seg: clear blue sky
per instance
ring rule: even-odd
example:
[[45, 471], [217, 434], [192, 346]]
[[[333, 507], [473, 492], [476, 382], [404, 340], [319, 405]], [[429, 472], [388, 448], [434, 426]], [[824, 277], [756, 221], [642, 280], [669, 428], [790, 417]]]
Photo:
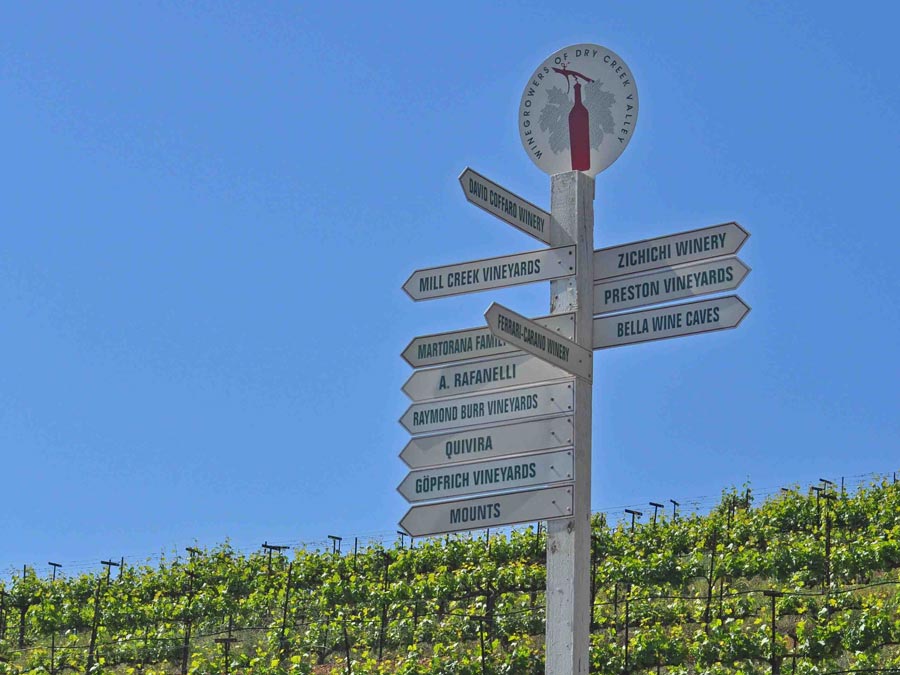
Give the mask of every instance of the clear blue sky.
[[752, 235], [740, 256], [754, 269], [738, 292], [754, 309], [738, 330], [598, 352], [595, 362], [594, 509], [708, 495], [749, 480], [759, 488], [900, 469], [898, 218], [900, 207], [900, 87], [896, 51], [897, 9], [890, 3], [574, 3], [454, 3], [440, 10], [428, 3], [17, 3], [0, 7], [0, 136], [3, 148], [0, 262], [0, 434], [3, 498], [0, 514], [0, 568], [148, 555], [195, 543], [212, 546], [228, 537], [239, 547], [393, 532], [407, 507], [394, 488], [406, 473], [397, 455], [409, 437], [397, 422], [409, 402], [399, 389], [411, 371], [398, 355], [413, 336], [479, 325], [491, 300], [532, 315], [547, 313], [547, 283], [416, 304], [400, 288], [413, 269], [535, 249], [538, 243], [466, 203], [455, 178], [468, 165], [540, 205], [549, 207], [549, 182], [521, 148], [515, 121], [521, 90], [534, 68], [557, 48], [592, 41], [618, 51], [632, 69], [641, 96], [640, 120], [624, 156], [597, 178], [596, 243], [601, 247], [737, 219]]

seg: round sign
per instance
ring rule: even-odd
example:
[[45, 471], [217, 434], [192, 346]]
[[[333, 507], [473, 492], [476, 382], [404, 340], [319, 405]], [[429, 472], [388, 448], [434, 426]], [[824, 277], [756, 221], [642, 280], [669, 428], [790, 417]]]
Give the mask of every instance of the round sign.
[[523, 92], [519, 110], [519, 129], [523, 147], [540, 169], [549, 174], [578, 170], [593, 176], [610, 166], [621, 154], [633, 134], [638, 113], [638, 95], [632, 72], [618, 55], [606, 48], [592, 44], [578, 44], [559, 50], [544, 61], [533, 74]]

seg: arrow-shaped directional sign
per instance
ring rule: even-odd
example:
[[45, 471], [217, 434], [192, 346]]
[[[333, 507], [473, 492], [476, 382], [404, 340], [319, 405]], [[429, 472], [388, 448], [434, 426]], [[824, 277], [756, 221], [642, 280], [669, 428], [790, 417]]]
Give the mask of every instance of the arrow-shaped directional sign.
[[427, 504], [412, 507], [398, 524], [411, 536], [419, 537], [465, 530], [469, 530], [568, 517], [572, 515], [572, 488], [566, 486], [500, 494], [477, 498]]
[[551, 217], [549, 213], [491, 181], [469, 167], [459, 176], [459, 182], [468, 201], [500, 219], [545, 243], [550, 244], [549, 227]]
[[648, 273], [614, 278], [594, 285], [594, 314], [603, 314], [687, 298], [734, 290], [740, 285], [751, 269], [735, 256], [707, 261], [702, 261]]
[[594, 281], [598, 282], [609, 278], [707, 259], [735, 254], [750, 235], [735, 222], [723, 224], [593, 251]]
[[750, 309], [738, 296], [731, 295], [718, 298], [686, 303], [654, 309], [632, 312], [594, 319], [594, 348], [599, 349], [733, 328], [738, 325]]
[[400, 458], [412, 469], [434, 466], [443, 466], [537, 451], [573, 446], [573, 417], [566, 416], [485, 427], [429, 436], [418, 436], [411, 439], [400, 453]]
[[572, 481], [574, 469], [573, 449], [511, 457], [491, 461], [462, 464], [440, 468], [423, 469], [410, 472], [396, 489], [410, 502], [427, 501], [480, 493], [501, 491], [547, 484]]
[[411, 434], [429, 433], [483, 424], [559, 414], [572, 413], [574, 409], [574, 389], [571, 381], [444, 400], [412, 404], [399, 421]]
[[[431, 366], [485, 357], [495, 356], [517, 352], [517, 348], [495, 337], [487, 327], [476, 328], [419, 337], [413, 339], [403, 352], [402, 357], [414, 368]], [[535, 322], [569, 339], [574, 337], [575, 324], [574, 313], [568, 313], [536, 318]]]
[[495, 336], [568, 372], [588, 380], [592, 380], [593, 364], [592, 352], [567, 339], [563, 338], [533, 321], [494, 302], [485, 313], [485, 318], [491, 331]]
[[526, 354], [520, 354], [490, 360], [416, 371], [401, 388], [414, 401], [419, 401], [484, 391], [501, 389], [569, 378], [570, 374], [537, 357]]
[[575, 274], [575, 246], [565, 246], [499, 257], [419, 270], [413, 273], [402, 287], [413, 300], [424, 300], [522, 284], [568, 277]]

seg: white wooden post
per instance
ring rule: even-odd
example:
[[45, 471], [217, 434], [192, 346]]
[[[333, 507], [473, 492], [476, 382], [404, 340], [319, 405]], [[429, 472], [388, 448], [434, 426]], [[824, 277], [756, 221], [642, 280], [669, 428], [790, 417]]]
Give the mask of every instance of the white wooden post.
[[[576, 377], [574, 428], [575, 481], [573, 499], [573, 517], [547, 521], [546, 660], [545, 675], [587, 675], [589, 668], [590, 595], [592, 404], [592, 384]], [[550, 246], [576, 245], [576, 276], [551, 282], [551, 313], [575, 312], [576, 317], [575, 342], [589, 350], [593, 349], [593, 216], [594, 179], [583, 173], [573, 171], [551, 176], [551, 201]]]

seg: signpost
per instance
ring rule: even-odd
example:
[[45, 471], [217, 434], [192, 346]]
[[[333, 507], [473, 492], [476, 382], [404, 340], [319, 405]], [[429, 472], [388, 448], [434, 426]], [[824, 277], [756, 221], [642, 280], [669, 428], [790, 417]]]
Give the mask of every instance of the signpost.
[[594, 348], [599, 349], [733, 328], [738, 325], [750, 309], [738, 296], [732, 295], [718, 298], [687, 303], [648, 310], [632, 312], [594, 319]]
[[[401, 355], [412, 367], [417, 368], [512, 353], [519, 351], [513, 346], [497, 338], [485, 327], [481, 327], [414, 338]], [[574, 313], [547, 316], [535, 319], [535, 322], [569, 339], [574, 336]]]
[[498, 425], [429, 436], [418, 436], [411, 439], [400, 453], [400, 457], [411, 469], [452, 464], [572, 446], [574, 441], [573, 434], [573, 416], [560, 417]]
[[710, 258], [732, 255], [738, 251], [749, 236], [747, 232], [735, 222], [723, 224], [598, 250], [594, 252], [593, 265], [595, 282], [618, 276], [652, 270]]
[[493, 335], [570, 373], [588, 380], [592, 380], [593, 362], [592, 351], [558, 335], [534, 322], [508, 309], [497, 303], [493, 303], [485, 314], [485, 318]]
[[574, 410], [574, 390], [571, 382], [556, 383], [511, 390], [415, 404], [411, 405], [400, 420], [401, 424], [412, 434], [428, 433], [470, 426], [542, 416], [570, 413]]
[[439, 267], [416, 270], [402, 287], [413, 300], [424, 300], [554, 279], [575, 275], [575, 246], [559, 247]]
[[750, 270], [741, 260], [734, 256], [720, 259], [691, 263], [678, 267], [642, 274], [620, 277], [594, 284], [594, 314], [603, 314], [682, 299], [733, 290], [739, 287]]
[[417, 371], [407, 381], [401, 389], [414, 401], [420, 401], [483, 391], [507, 388], [569, 378], [568, 373], [543, 360], [527, 354], [520, 354], [488, 360]]
[[551, 176], [551, 207], [549, 213], [468, 168], [458, 178], [467, 201], [549, 245], [548, 249], [416, 271], [402, 287], [416, 301], [541, 281], [550, 281], [550, 316], [530, 319], [494, 302], [484, 315], [488, 326], [415, 338], [402, 354], [413, 368], [432, 367], [415, 372], [402, 388], [414, 402], [399, 421], [413, 436], [399, 456], [412, 470], [397, 490], [413, 505], [399, 524], [415, 537], [547, 520], [545, 674], [550, 675], [587, 675], [589, 669], [592, 419], [593, 350], [737, 327], [750, 308], [739, 297], [730, 295], [635, 311], [628, 310], [735, 290], [751, 270], [735, 256], [750, 234], [735, 222], [594, 250], [594, 176], [614, 162], [630, 141], [638, 115], [638, 96], [632, 72], [617, 54], [597, 44], [576, 44], [553, 53], [535, 71], [523, 90], [519, 111], [519, 134], [531, 161]]
[[520, 523], [568, 517], [572, 515], [572, 487], [568, 486], [507, 493], [455, 501], [431, 503], [412, 507], [401, 520], [399, 524], [411, 536], [418, 537], [467, 530], [490, 528]]
[[468, 201], [498, 218], [549, 245], [550, 214], [529, 202], [491, 181], [470, 168], [466, 168], [459, 177], [459, 182]]
[[509, 457], [495, 460], [462, 464], [439, 468], [422, 469], [410, 472], [396, 489], [410, 502], [415, 502], [502, 490], [508, 490], [571, 481], [573, 477], [573, 451], [569, 449], [552, 452]]

